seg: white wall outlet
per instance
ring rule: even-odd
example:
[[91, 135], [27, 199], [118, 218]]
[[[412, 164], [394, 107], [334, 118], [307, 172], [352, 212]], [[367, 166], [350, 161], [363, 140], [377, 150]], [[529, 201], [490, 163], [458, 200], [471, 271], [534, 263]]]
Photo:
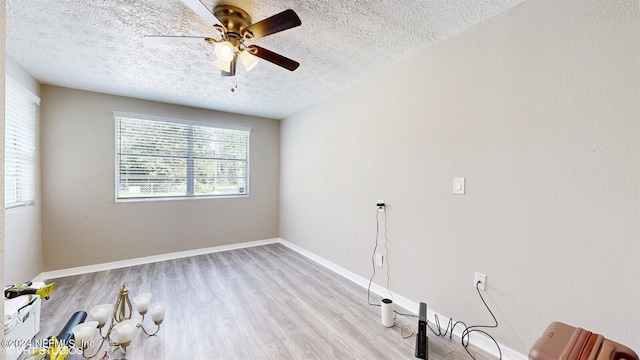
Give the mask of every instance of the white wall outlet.
[[[481, 273], [475, 272], [474, 278], [474, 282], [473, 285], [475, 289], [476, 285], [477, 283], [478, 285], [478, 289], [484, 291], [486, 291], [486, 275]], [[478, 283], [479, 281], [479, 285]]]
[[[378, 211], [378, 212], [383, 213], [385, 212], [385, 205], [384, 200], [377, 200], [376, 204]], [[382, 204], [381, 206], [378, 204]]]
[[453, 185], [453, 194], [458, 194], [462, 195], [465, 194], [465, 178], [454, 178]]
[[379, 267], [382, 267], [383, 265], [383, 255], [381, 254], [375, 254], [375, 265]]

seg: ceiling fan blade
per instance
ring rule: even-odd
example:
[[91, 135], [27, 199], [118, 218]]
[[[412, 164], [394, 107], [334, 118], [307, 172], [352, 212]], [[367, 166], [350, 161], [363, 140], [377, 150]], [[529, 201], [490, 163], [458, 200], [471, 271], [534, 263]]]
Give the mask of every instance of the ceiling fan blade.
[[[301, 25], [301, 20], [293, 10], [289, 9], [261, 21], [253, 24], [244, 29], [241, 33], [248, 39], [255, 39], [263, 37]], [[253, 35], [245, 35], [250, 32]]]
[[149, 35], [145, 35], [143, 40], [147, 43], [160, 43], [164, 44], [185, 43], [203, 43], [207, 41], [208, 37], [188, 36], [163, 36]]
[[[222, 24], [204, 4], [199, 0], [183, 0], [183, 3], [193, 10], [197, 14], [208, 24], [213, 26], [216, 25], [223, 26]], [[219, 40], [221, 37], [221, 35], [216, 33], [216, 40]]]
[[248, 47], [251, 54], [282, 67], [291, 71], [296, 70], [300, 64], [294, 60], [290, 59], [271, 51], [255, 45], [252, 45]]

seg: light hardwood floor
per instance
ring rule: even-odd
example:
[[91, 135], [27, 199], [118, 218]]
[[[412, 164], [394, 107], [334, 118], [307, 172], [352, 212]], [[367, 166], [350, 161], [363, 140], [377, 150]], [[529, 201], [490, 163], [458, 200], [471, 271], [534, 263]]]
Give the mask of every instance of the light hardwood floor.
[[[166, 317], [158, 335], [150, 338], [139, 331], [127, 353], [126, 359], [174, 360], [249, 359], [414, 359], [415, 334], [403, 340], [399, 325], [410, 325], [415, 332], [417, 321], [415, 317], [398, 316], [394, 328], [387, 328], [380, 324], [380, 308], [368, 305], [365, 289], [280, 244], [262, 246], [229, 251], [51, 280], [57, 282], [57, 288], [50, 300], [43, 302], [39, 339], [58, 334], [71, 315], [78, 310], [86, 311], [98, 304], [115, 302], [121, 282], [126, 281], [132, 296], [145, 292], [153, 292], [155, 300], [165, 300], [170, 302]], [[470, 359], [458, 339], [439, 338], [429, 333], [429, 360]], [[477, 360], [494, 359], [478, 350], [472, 350]], [[114, 352], [112, 359], [122, 359], [121, 352]], [[68, 360], [82, 359], [79, 355], [71, 355]], [[144, 323], [151, 328], [155, 327], [148, 318]], [[372, 301], [379, 302], [379, 298], [372, 295]]]

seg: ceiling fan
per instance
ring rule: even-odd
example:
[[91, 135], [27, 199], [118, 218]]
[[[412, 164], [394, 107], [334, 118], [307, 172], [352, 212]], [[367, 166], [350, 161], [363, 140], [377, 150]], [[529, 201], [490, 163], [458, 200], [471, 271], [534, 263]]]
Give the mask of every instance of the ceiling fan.
[[184, 0], [182, 1], [216, 30], [210, 37], [196, 36], [168, 36], [146, 35], [145, 41], [164, 43], [199, 43], [204, 42], [214, 45], [214, 53], [216, 58], [213, 64], [222, 70], [222, 76], [234, 76], [236, 72], [236, 65], [239, 58], [248, 72], [255, 67], [260, 58], [292, 71], [296, 70], [300, 64], [293, 60], [261, 47], [246, 42], [302, 25], [301, 20], [293, 10], [289, 9], [253, 24], [248, 13], [237, 7], [230, 5], [218, 5], [211, 11], [199, 0]]

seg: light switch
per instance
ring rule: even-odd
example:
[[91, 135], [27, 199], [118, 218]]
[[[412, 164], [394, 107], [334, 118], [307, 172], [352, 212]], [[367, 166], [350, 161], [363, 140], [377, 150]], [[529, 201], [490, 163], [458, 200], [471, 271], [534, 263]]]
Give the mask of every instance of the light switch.
[[454, 178], [453, 193], [456, 194], [465, 194], [465, 178]]

